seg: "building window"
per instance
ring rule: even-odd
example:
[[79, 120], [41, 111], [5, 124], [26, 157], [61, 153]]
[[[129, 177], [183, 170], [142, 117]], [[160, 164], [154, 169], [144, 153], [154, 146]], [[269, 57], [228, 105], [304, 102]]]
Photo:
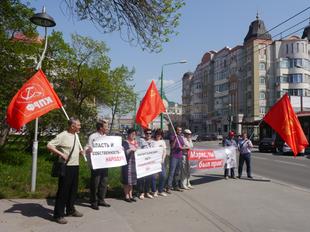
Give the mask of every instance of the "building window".
[[289, 52], [289, 46], [290, 45], [286, 44], [286, 54], [290, 53]]
[[265, 100], [265, 92], [261, 91], [260, 94], [260, 100]]
[[281, 60], [280, 63], [280, 68], [289, 68], [290, 67], [290, 63], [289, 59], [285, 58]]
[[265, 114], [266, 112], [266, 111], [265, 107], [260, 107], [260, 114]]
[[261, 62], [260, 64], [259, 62], [259, 69], [262, 70], [266, 70], [266, 66], [265, 63]]
[[260, 83], [261, 85], [265, 85], [265, 77], [264, 76], [260, 76]]

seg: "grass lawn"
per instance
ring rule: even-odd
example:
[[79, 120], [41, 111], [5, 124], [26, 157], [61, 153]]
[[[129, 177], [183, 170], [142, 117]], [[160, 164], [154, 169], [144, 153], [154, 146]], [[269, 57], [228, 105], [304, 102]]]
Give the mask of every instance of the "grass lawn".
[[[11, 145], [0, 151], [0, 199], [5, 198], [47, 198], [55, 196], [57, 189], [57, 179], [50, 176], [52, 164], [54, 157], [45, 147], [46, 143], [40, 141], [39, 146], [37, 168], [37, 173], [36, 190], [33, 194], [30, 190], [31, 186], [32, 153], [23, 150], [24, 144]], [[90, 170], [83, 158], [81, 156], [80, 163], [79, 188], [79, 198], [88, 199], [89, 197]], [[122, 197], [122, 186], [120, 182], [120, 168], [109, 168], [109, 184], [108, 197]]]

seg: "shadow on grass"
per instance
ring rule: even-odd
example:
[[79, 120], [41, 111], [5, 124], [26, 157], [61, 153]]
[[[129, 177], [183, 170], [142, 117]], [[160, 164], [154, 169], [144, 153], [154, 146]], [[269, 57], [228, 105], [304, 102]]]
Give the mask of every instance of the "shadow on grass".
[[[44, 207], [40, 204], [36, 203], [19, 203], [17, 202], [11, 206], [12, 207], [4, 211], [4, 213], [13, 213], [20, 214], [26, 217], [38, 217], [47, 220], [53, 220], [53, 210]], [[16, 201], [11, 201], [14, 202]]]

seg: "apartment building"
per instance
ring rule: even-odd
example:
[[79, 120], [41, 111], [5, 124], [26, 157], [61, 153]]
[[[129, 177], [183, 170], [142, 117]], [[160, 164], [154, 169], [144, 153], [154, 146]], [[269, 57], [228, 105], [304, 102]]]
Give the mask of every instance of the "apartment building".
[[251, 23], [242, 45], [238, 45], [232, 48], [225, 47], [219, 51], [209, 51], [204, 54], [194, 73], [190, 75], [184, 74], [182, 98], [183, 102], [183, 121], [194, 133], [203, 134], [215, 133], [224, 134], [232, 129], [239, 133], [245, 130], [251, 130], [257, 132], [259, 122], [273, 105], [283, 94], [288, 93], [291, 97], [293, 106], [297, 112], [301, 111], [306, 112], [310, 110], [310, 25], [304, 29], [302, 38], [296, 35], [281, 40], [273, 40], [267, 30], [263, 21], [258, 17]]

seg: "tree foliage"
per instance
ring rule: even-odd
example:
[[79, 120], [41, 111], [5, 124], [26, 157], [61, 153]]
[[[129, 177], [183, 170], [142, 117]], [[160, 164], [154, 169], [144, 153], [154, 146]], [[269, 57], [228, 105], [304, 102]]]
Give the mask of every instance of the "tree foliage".
[[162, 50], [162, 43], [169, 42], [169, 36], [178, 34], [175, 30], [179, 23], [180, 15], [177, 11], [185, 4], [184, 0], [108, 0], [65, 0], [68, 7], [80, 20], [89, 20], [99, 27], [105, 33], [116, 31], [120, 31], [121, 37], [132, 44], [139, 45], [142, 49], [146, 49], [152, 52], [158, 52]]

